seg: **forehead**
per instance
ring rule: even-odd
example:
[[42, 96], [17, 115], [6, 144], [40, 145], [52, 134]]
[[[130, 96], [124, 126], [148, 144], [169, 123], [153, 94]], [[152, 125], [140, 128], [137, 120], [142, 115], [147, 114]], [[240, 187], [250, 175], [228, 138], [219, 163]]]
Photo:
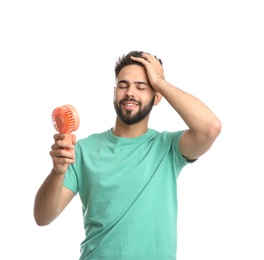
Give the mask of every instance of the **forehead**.
[[148, 80], [146, 72], [144, 68], [144, 67], [138, 65], [132, 64], [134, 65], [128, 65], [122, 68], [119, 74], [118, 75], [116, 80], [118, 81], [122, 80], [133, 81], [143, 81], [148, 82]]

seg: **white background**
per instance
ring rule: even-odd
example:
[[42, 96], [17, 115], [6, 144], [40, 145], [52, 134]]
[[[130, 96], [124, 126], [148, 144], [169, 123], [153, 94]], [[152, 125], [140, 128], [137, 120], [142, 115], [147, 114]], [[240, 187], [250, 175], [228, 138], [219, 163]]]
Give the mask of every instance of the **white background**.
[[[221, 134], [209, 152], [192, 165], [187, 166], [182, 172], [178, 180], [179, 193], [178, 238], [178, 260], [264, 260], [264, 226], [263, 135], [264, 39], [264, 9], [260, 0], [240, 1], [231, 0], [213, 1], [206, 0], [166, 1], [120, 1], [6, 1], [0, 2], [0, 59], [1, 159], [0, 234], [1, 240], [0, 259], [70, 260], [79, 258], [79, 245], [84, 236], [79, 198], [75, 198], [61, 216], [48, 226], [38, 228], [33, 219], [33, 206], [35, 193], [52, 168], [49, 153], [55, 131], [51, 122], [51, 112], [55, 107], [69, 103], [75, 106], [81, 118], [81, 124], [76, 134], [79, 139], [95, 132], [101, 132], [113, 126], [115, 115], [112, 103], [114, 80], [114, 64], [117, 57], [131, 50], [142, 50], [155, 54], [163, 60], [167, 80], [204, 101], [221, 119], [223, 126]], [[181, 119], [164, 100], [153, 110], [149, 126], [158, 130], [172, 131], [185, 128]]]

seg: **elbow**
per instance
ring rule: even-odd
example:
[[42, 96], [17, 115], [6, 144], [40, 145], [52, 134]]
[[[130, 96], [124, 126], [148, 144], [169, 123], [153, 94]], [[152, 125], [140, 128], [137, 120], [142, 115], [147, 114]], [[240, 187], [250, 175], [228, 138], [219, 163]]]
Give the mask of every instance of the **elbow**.
[[35, 218], [35, 222], [38, 226], [42, 227], [40, 226], [46, 226], [50, 223], [39, 220], [36, 220]]
[[46, 226], [50, 224], [55, 218], [46, 217], [42, 214], [38, 214], [38, 212], [34, 212], [34, 217], [35, 223], [39, 226]]
[[34, 215], [35, 223], [39, 226], [46, 226], [51, 223], [49, 222], [51, 221], [47, 221], [40, 218], [38, 218], [35, 216]]
[[208, 134], [209, 138], [214, 140], [215, 139], [216, 139], [221, 132], [222, 130], [222, 125], [221, 121], [217, 118], [211, 121], [209, 126], [208, 127]]

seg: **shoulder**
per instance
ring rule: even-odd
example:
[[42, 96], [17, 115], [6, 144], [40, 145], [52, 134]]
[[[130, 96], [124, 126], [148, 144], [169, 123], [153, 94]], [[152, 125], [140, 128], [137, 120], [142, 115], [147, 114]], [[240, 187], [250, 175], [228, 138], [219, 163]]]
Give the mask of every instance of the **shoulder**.
[[163, 140], [168, 142], [172, 142], [174, 141], [178, 142], [183, 134], [184, 134], [185, 130], [181, 130], [172, 132], [167, 131], [157, 132], [156, 137], [158, 139]]

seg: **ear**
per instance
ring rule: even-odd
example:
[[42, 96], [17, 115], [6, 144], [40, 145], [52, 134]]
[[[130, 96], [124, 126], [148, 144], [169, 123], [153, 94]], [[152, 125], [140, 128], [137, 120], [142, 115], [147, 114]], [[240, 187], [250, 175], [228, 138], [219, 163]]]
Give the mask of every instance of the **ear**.
[[115, 100], [116, 88], [115, 86], [113, 89], [113, 100]]
[[162, 98], [162, 96], [159, 92], [155, 92], [155, 98], [154, 105], [158, 105]]

